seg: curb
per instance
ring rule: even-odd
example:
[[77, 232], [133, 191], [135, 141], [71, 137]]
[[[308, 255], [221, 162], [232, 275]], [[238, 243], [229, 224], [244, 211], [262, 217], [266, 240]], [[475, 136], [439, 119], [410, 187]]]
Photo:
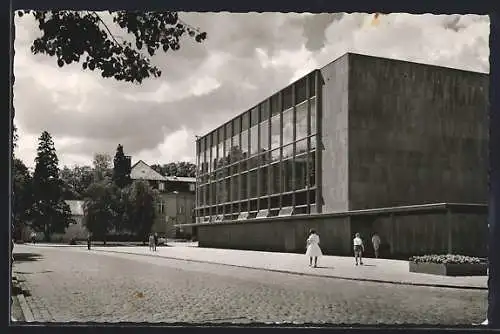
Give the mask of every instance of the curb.
[[15, 297], [17, 298], [23, 314], [25, 322], [34, 322], [35, 320], [33, 315], [23, 294], [20, 294]]
[[472, 290], [488, 290], [487, 287], [442, 284], [424, 283], [419, 283], [399, 281], [394, 281], [360, 278], [345, 277], [311, 273], [303, 273], [294, 271], [275, 269], [271, 269], [224, 263], [204, 260], [186, 259], [168, 256], [147, 254], [142, 254], [124, 251], [120, 251], [93, 249], [95, 251], [99, 252], [125, 254], [150, 257], [157, 257], [175, 260], [199, 263], [204, 263], [220, 265], [241, 268], [274, 272], [303, 276], [309, 276], [327, 278], [355, 281], [391, 284], [411, 286], [431, 287], [442, 288]]

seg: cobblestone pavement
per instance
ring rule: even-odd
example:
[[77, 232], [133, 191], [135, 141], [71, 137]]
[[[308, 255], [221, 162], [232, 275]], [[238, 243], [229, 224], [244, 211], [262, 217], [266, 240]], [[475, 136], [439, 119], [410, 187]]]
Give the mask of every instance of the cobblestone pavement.
[[249, 269], [125, 254], [88, 251], [81, 248], [46, 248], [34, 246], [17, 245], [14, 253], [37, 253], [40, 257], [15, 264], [14, 271], [17, 276], [25, 280], [23, 284], [32, 294], [27, 300], [37, 321], [118, 322], [229, 322], [241, 324], [255, 322], [276, 322], [358, 324], [444, 324], [449, 325], [479, 323], [484, 320], [487, 306], [487, 291], [449, 289], [339, 280], [319, 277], [308, 277]]

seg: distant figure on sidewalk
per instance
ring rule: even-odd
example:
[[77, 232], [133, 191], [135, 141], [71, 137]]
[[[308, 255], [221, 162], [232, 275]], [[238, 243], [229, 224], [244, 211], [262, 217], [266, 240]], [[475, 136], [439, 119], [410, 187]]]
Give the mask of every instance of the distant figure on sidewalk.
[[356, 232], [355, 237], [353, 240], [354, 252], [356, 264], [357, 267], [358, 263], [358, 257], [359, 259], [359, 264], [362, 265], [363, 265], [362, 256], [363, 251], [364, 253], [364, 245], [359, 233], [357, 233]]
[[35, 244], [36, 242], [36, 232], [33, 231], [30, 236], [31, 238], [32, 244]]
[[154, 251], [158, 250], [157, 249], [158, 241], [158, 234], [156, 233], [154, 233]]
[[310, 262], [310, 266], [312, 266], [313, 264], [313, 259], [314, 257], [314, 267], [318, 267], [317, 266], [318, 257], [322, 256], [322, 252], [319, 246], [320, 242], [320, 240], [319, 236], [313, 228], [309, 232], [309, 236], [306, 242], [307, 244], [306, 256], [309, 256]]
[[381, 240], [378, 234], [376, 233], [374, 233], [372, 237], [372, 243], [374, 251], [375, 257], [376, 258], [380, 257], [379, 256], [379, 252], [381, 241]]
[[149, 238], [149, 248], [152, 252], [154, 249], [154, 245], [153, 247], [154, 241], [154, 237], [152, 233], [150, 233]]
[[88, 250], [91, 250], [91, 241], [92, 237], [91, 239], [91, 235], [92, 234], [88, 233], [87, 240], [87, 246]]

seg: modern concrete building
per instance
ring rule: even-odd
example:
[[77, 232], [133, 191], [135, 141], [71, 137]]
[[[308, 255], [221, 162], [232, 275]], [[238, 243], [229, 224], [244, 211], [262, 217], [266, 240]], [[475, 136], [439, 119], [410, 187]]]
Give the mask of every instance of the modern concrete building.
[[402, 256], [432, 252], [453, 252], [483, 255], [486, 249], [487, 151], [487, 123], [489, 79], [487, 74], [348, 53], [322, 68], [312, 72], [196, 141], [198, 167], [196, 209], [196, 224], [201, 246], [268, 250], [303, 251], [308, 228], [315, 227], [320, 233], [324, 250], [331, 254], [350, 254], [352, 234], [359, 231], [367, 242], [375, 231], [381, 236], [388, 256]]
[[131, 180], [144, 180], [148, 181], [152, 188], [158, 190], [160, 198], [157, 204], [157, 213], [155, 222], [152, 228], [153, 232], [157, 232], [170, 238], [179, 237], [191, 237], [193, 229], [189, 226], [185, 227], [183, 225], [192, 223], [193, 219], [195, 196], [195, 178], [164, 176], [156, 171], [144, 162], [140, 160], [131, 167]]

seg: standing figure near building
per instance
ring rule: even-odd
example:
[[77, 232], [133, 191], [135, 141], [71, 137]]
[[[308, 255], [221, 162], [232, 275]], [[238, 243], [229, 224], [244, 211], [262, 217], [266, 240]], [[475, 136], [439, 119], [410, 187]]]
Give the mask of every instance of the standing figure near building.
[[320, 246], [319, 247], [320, 240], [319, 236], [313, 228], [309, 232], [309, 236], [306, 242], [307, 244], [306, 256], [309, 256], [310, 262], [310, 266], [312, 266], [313, 264], [313, 259], [314, 257], [314, 267], [318, 267], [317, 266], [318, 257], [322, 256], [322, 252]]
[[37, 243], [36, 242], [36, 232], [33, 231], [30, 236], [31, 236], [32, 245], [33, 244]]
[[354, 251], [356, 267], [358, 264], [358, 257], [359, 259], [359, 264], [362, 265], [363, 265], [362, 256], [363, 251], [364, 253], [364, 245], [359, 233], [357, 233], [356, 232], [355, 237], [353, 240]]
[[91, 233], [88, 233], [87, 240], [87, 246], [88, 250], [91, 250]]
[[154, 249], [152, 250], [156, 251], [157, 250], [158, 240], [158, 234], [156, 233], [154, 233], [153, 242], [154, 240]]
[[154, 238], [152, 233], [150, 233], [149, 236], [149, 248], [152, 252], [154, 248], [153, 246], [154, 242]]
[[376, 233], [374, 233], [372, 237], [372, 243], [374, 251], [375, 258], [378, 258], [379, 256], [379, 250], [380, 248], [381, 240], [378, 234]]

